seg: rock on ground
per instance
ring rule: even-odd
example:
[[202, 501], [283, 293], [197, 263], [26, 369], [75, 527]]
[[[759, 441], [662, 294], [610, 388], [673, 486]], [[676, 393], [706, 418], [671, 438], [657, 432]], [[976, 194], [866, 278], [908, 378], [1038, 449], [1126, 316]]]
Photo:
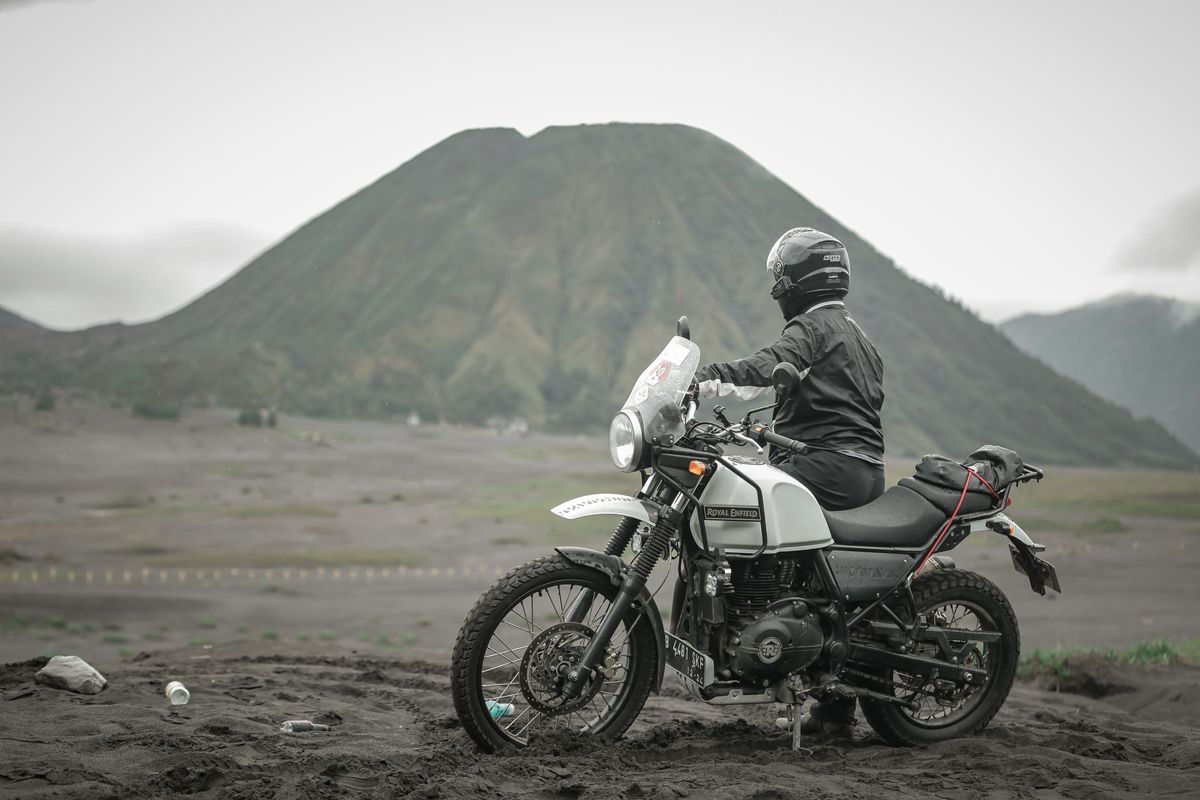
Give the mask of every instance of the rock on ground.
[[106, 687], [107, 681], [99, 672], [82, 659], [76, 656], [55, 655], [35, 676], [35, 681], [40, 684], [83, 694], [97, 694]]

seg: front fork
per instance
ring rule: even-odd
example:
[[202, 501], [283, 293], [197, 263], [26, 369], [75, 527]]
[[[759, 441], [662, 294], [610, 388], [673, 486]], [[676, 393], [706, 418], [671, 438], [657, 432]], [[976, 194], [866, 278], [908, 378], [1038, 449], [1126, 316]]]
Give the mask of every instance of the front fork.
[[[651, 534], [636, 556], [624, 576], [617, 596], [592, 637], [579, 663], [568, 674], [562, 691], [569, 698], [578, 697], [593, 678], [596, 664], [601, 662], [612, 636], [645, 587], [651, 573], [658, 562], [668, 552], [671, 540], [678, 528], [686, 498], [678, 494], [670, 505], [662, 508]], [[617, 552], [610, 554], [609, 549], [617, 545], [621, 536], [631, 537], [638, 524], [636, 519], [624, 518], [611, 537], [606, 553], [610, 555], [619, 555], [628, 543], [627, 537]], [[581, 597], [570, 612], [568, 621], [579, 622], [590, 607], [592, 597]]]
[[[640, 521], [633, 517], [623, 517], [610, 537], [604, 549], [604, 554], [612, 556], [618, 556], [622, 555], [639, 527]], [[595, 591], [586, 588], [573, 603], [566, 616], [565, 621], [573, 623], [582, 623], [589, 611], [595, 596]], [[638, 497], [646, 497], [656, 490], [659, 480], [656, 476], [651, 476], [644, 484]]]

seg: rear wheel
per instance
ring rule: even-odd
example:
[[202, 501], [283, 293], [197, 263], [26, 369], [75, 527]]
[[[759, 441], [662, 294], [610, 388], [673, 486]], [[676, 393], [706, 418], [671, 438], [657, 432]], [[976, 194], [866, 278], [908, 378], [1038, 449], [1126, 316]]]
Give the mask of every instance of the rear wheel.
[[[583, 653], [619, 591], [606, 574], [551, 555], [528, 563], [509, 572], [484, 594], [468, 614], [452, 655], [452, 692], [457, 714], [467, 733], [486, 752], [509, 746], [524, 746], [539, 737], [566, 732], [588, 733], [614, 738], [625, 732], [643, 707], [655, 678], [657, 645], [652, 626], [633, 610], [613, 634], [601, 670], [578, 698], [569, 698], [561, 691], [567, 674]], [[588, 589], [595, 594], [586, 613], [579, 622], [567, 621], [569, 609]]]
[[[988, 643], [976, 643], [968, 652], [962, 664], [988, 670], [988, 679], [983, 686], [962, 686], [949, 681], [935, 681], [894, 670], [880, 670], [877, 674], [885, 692], [912, 702], [910, 707], [864, 698], [860, 701], [864, 716], [875, 731], [891, 745], [924, 745], [972, 734], [986, 726], [1004, 704], [1015, 678], [1020, 647], [1018, 622], [1009, 601], [992, 582], [975, 573], [950, 569], [940, 569], [914, 580], [912, 587], [918, 613], [928, 618], [933, 625], [951, 631], [949, 638], [952, 644], [963, 645], [969, 640], [955, 638], [952, 631], [993, 631], [1002, 634], [998, 640]], [[940, 657], [940, 652], [934, 644], [921, 644], [916, 651], [919, 656]]]

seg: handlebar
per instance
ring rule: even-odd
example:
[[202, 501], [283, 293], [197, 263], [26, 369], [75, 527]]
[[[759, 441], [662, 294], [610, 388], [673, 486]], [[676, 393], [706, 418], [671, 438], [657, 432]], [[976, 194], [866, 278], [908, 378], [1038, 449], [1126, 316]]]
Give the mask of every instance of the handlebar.
[[806, 445], [802, 442], [776, 433], [765, 424], [756, 422], [749, 426], [747, 433], [750, 437], [761, 443], [766, 443], [793, 453], [800, 454], [806, 449]]

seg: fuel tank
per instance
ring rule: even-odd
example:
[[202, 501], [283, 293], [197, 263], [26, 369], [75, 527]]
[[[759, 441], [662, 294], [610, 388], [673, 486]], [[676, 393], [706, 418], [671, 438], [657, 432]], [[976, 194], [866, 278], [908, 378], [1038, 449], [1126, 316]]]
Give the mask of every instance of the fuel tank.
[[[822, 548], [833, 544], [823, 512], [813, 494], [797, 480], [780, 469], [765, 463], [735, 457], [730, 459], [741, 472], [762, 490], [767, 532], [766, 554]], [[710, 548], [721, 547], [731, 556], [753, 554], [762, 543], [758, 499], [753, 486], [719, 463], [700, 497], [704, 507], [704, 522]], [[690, 519], [691, 534], [697, 543], [701, 543], [698, 509]]]

